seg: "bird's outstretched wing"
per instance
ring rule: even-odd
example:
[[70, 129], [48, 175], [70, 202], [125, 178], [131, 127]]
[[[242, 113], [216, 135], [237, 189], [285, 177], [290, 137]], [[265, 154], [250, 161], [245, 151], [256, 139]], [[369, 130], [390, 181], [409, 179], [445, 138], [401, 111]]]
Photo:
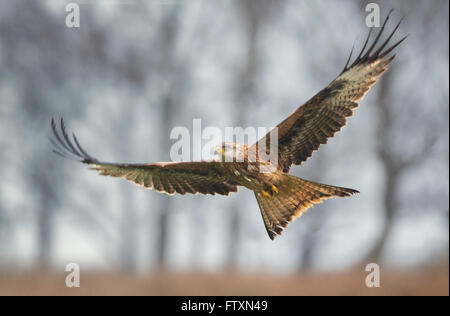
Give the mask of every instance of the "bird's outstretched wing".
[[211, 161], [191, 162], [164, 162], [144, 164], [108, 163], [99, 161], [88, 154], [80, 145], [74, 134], [72, 134], [73, 141], [70, 139], [66, 131], [63, 119], [61, 117], [60, 127], [61, 131], [59, 133], [53, 118], [51, 122], [54, 137], [51, 141], [54, 147], [53, 151], [57, 154], [66, 158], [73, 159], [92, 166], [91, 169], [96, 170], [102, 175], [124, 178], [146, 188], [169, 194], [184, 194], [189, 193], [194, 194], [198, 193], [205, 194], [216, 194], [227, 195], [231, 192], [237, 192], [237, 185], [222, 173], [218, 169], [220, 162]]
[[[363, 47], [357, 58], [349, 65], [353, 53], [351, 53], [343, 70], [338, 77], [311, 99], [304, 104], [277, 126], [278, 130], [278, 154], [280, 167], [287, 173], [292, 164], [300, 164], [308, 159], [316, 150], [345, 125], [347, 118], [353, 115], [353, 110], [358, 107], [358, 102], [363, 98], [370, 88], [385, 71], [395, 56], [388, 54], [404, 40], [406, 36], [388, 48], [387, 45], [398, 28], [402, 20], [399, 21], [395, 28], [379, 48], [375, 48], [384, 30], [392, 10], [391, 9], [374, 41], [365, 52], [373, 28], [371, 28]], [[265, 148], [270, 148], [270, 138], [268, 134], [256, 143], [265, 142]]]

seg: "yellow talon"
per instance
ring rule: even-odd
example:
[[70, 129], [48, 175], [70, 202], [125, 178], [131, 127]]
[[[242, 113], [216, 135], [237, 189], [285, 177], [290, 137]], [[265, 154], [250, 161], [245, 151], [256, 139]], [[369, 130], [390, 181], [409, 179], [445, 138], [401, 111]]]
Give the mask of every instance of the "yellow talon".
[[267, 198], [271, 198], [272, 197], [269, 192], [268, 192], [264, 190], [262, 190], [261, 193]]
[[273, 192], [276, 194], [280, 193], [279, 192], [278, 188], [274, 185], [271, 186]]

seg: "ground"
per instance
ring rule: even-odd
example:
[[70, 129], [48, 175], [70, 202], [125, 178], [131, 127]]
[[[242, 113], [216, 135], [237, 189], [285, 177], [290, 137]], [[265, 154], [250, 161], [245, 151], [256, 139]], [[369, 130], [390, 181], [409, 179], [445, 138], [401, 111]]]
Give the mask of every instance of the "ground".
[[393, 271], [381, 273], [381, 288], [367, 288], [364, 281], [367, 274], [363, 271], [350, 271], [333, 274], [276, 276], [272, 275], [244, 275], [233, 273], [212, 274], [202, 273], [168, 273], [164, 272], [145, 275], [130, 275], [119, 273], [98, 273], [92, 272], [81, 275], [81, 288], [66, 288], [65, 283], [65, 274], [18, 272], [9, 273], [5, 271], [0, 272], [0, 295], [150, 295], [289, 295], [444, 295], [449, 296], [449, 270], [447, 265], [414, 271], [399, 272]]

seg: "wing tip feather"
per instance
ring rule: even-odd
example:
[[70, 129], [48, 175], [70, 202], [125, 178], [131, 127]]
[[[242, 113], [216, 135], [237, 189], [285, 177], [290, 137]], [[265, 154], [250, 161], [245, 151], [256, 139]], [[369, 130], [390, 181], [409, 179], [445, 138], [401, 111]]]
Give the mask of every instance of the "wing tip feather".
[[53, 116], [51, 119], [51, 127], [53, 135], [53, 138], [49, 138], [53, 146], [52, 151], [56, 154], [67, 159], [73, 160], [88, 164], [96, 163], [98, 161], [86, 153], [79, 143], [75, 135], [72, 132], [73, 143], [66, 132], [66, 126], [63, 117], [60, 118], [59, 131], [55, 120]]
[[372, 62], [378, 59], [382, 59], [405, 40], [408, 36], [408, 34], [395, 43], [388, 48], [384, 49], [390, 41], [393, 36], [396, 32], [402, 22], [405, 18], [405, 16], [401, 17], [399, 21], [393, 30], [385, 41], [381, 45], [377, 50], [373, 51], [378, 43], [381, 36], [386, 26], [390, 16], [394, 9], [392, 8], [387, 15], [381, 27], [381, 28], [373, 42], [367, 50], [366, 49], [368, 43], [373, 29], [371, 27], [367, 36], [364, 44], [357, 58], [353, 62], [349, 67], [351, 57], [351, 53], [341, 74], [353, 67], [358, 65]]

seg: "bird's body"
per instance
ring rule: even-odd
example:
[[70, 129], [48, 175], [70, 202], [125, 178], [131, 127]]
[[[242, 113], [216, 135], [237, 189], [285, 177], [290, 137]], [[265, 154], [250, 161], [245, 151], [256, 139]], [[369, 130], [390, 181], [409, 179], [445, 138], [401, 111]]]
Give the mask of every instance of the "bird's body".
[[[375, 49], [389, 17], [389, 13], [373, 43], [365, 50], [370, 37], [371, 31], [358, 57], [349, 65], [351, 54], [341, 74], [326, 87], [295, 111], [277, 126], [277, 137], [274, 143], [270, 133], [253, 144], [223, 143], [216, 148], [217, 156], [213, 161], [183, 162], [169, 162], [142, 164], [107, 163], [99, 161], [87, 154], [79, 144], [75, 136], [70, 141], [61, 118], [61, 133], [57, 132], [55, 123], [52, 119], [52, 127], [55, 137], [53, 141], [56, 153], [65, 157], [69, 156], [89, 165], [103, 175], [124, 178], [144, 187], [169, 194], [180, 194], [193, 193], [226, 195], [237, 190], [241, 186], [253, 191], [257, 200], [269, 236], [272, 240], [284, 230], [293, 219], [299, 216], [315, 203], [329, 198], [349, 196], [359, 191], [351, 189], [316, 183], [289, 175], [290, 166], [299, 165], [308, 159], [316, 150], [345, 125], [347, 118], [353, 115], [353, 111], [370, 88], [385, 71], [395, 56], [387, 55], [403, 41], [405, 37], [390, 47], [385, 48], [399, 26], [401, 21], [379, 48]], [[276, 162], [264, 157], [275, 147], [277, 149]]]

